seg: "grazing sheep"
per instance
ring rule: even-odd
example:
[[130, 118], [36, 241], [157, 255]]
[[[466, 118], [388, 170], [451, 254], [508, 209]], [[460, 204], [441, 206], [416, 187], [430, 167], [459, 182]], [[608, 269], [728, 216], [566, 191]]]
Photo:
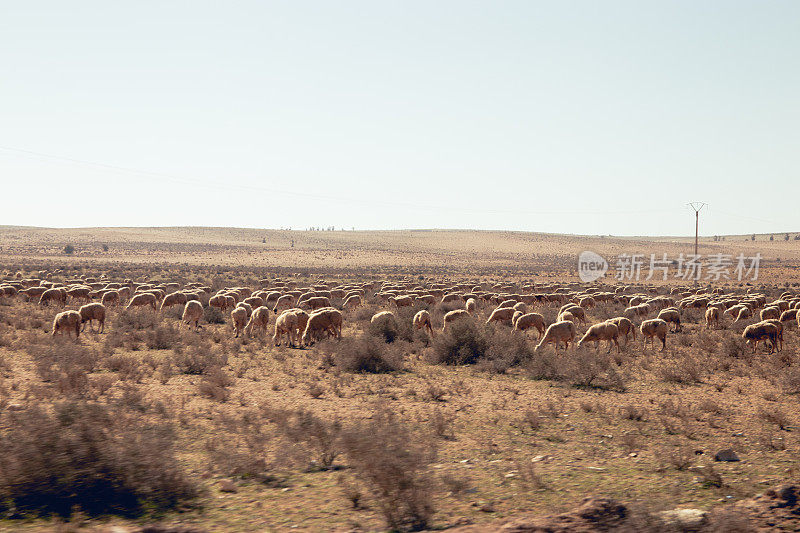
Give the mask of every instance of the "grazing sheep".
[[388, 298], [390, 303], [394, 303], [397, 308], [404, 307], [412, 306], [414, 300], [412, 296], [393, 296]]
[[310, 314], [302, 338], [302, 344], [309, 345], [314, 339], [321, 338], [321, 334], [326, 332], [338, 339], [341, 339], [342, 319], [342, 315], [340, 311], [330, 308], [325, 308]]
[[473, 298], [469, 298], [465, 303], [465, 311], [472, 315], [476, 312], [477, 305], [477, 301]]
[[572, 321], [573, 323], [577, 322], [577, 320], [575, 316], [569, 311], [565, 311], [561, 313], [557, 316], [557, 321]]
[[511, 321], [516, 310], [512, 307], [503, 307], [494, 309], [485, 323], [488, 324], [495, 322], [500, 322], [507, 323]]
[[579, 299], [579, 306], [583, 308], [588, 309], [595, 307], [596, 303], [596, 299], [590, 296], [586, 296], [588, 297], [583, 297]]
[[358, 308], [362, 303], [362, 296], [355, 294], [351, 295], [345, 299], [341, 307], [346, 310], [352, 310]]
[[52, 301], [60, 303], [64, 306], [66, 304], [67, 292], [64, 288], [52, 288], [44, 291], [41, 295], [39, 302], [39, 306], [46, 306]]
[[576, 327], [573, 321], [566, 320], [556, 322], [550, 325], [547, 329], [539, 344], [535, 347], [535, 351], [538, 351], [547, 344], [553, 344], [556, 351], [558, 351], [559, 343], [564, 341], [565, 345], [565, 350], [569, 348], [569, 344], [574, 341], [576, 334]]
[[717, 307], [710, 307], [706, 309], [705, 315], [706, 325], [708, 329], [714, 327], [719, 328], [720, 324], [720, 309]]
[[110, 290], [102, 294], [101, 303], [106, 306], [117, 305], [120, 303], [120, 293], [116, 290]]
[[281, 336], [286, 335], [288, 345], [294, 347], [296, 340], [296, 336], [298, 316], [291, 310], [286, 310], [279, 315], [276, 319], [273, 340], [275, 346], [279, 346], [281, 343]]
[[231, 311], [232, 326], [235, 334], [234, 337], [237, 338], [245, 329], [248, 319], [248, 310], [243, 305], [250, 305], [242, 302]]
[[139, 307], [150, 306], [155, 312], [157, 308], [157, 300], [155, 295], [149, 292], [146, 293], [139, 293], [134, 295], [131, 299], [126, 307], [128, 310], [134, 307]]
[[396, 317], [392, 311], [381, 311], [376, 313], [371, 317], [370, 322], [371, 325], [378, 325], [382, 327], [394, 326], [396, 330], [397, 322]]
[[75, 331], [76, 339], [78, 339], [81, 328], [81, 316], [79, 312], [74, 310], [69, 310], [57, 314], [54, 319], [52, 330], [52, 335], [54, 336], [58, 333], [62, 335], [66, 332], [68, 336], [71, 336], [71, 332]]
[[762, 321], [769, 319], [780, 319], [781, 310], [777, 307], [767, 307], [762, 309], [760, 313], [760, 317]]
[[656, 318], [643, 321], [640, 326], [640, 331], [644, 338], [644, 343], [645, 349], [649, 338], [653, 342], [655, 337], [662, 341], [662, 352], [666, 347], [666, 338], [669, 328], [667, 322], [662, 319]]
[[444, 315], [443, 320], [443, 325], [442, 332], [446, 331], [448, 325], [458, 320], [464, 318], [468, 318], [472, 316], [464, 309], [456, 309], [448, 312]]
[[195, 330], [200, 329], [199, 321], [203, 317], [204, 313], [202, 304], [196, 300], [186, 301], [182, 316], [182, 322], [191, 326], [192, 322], [194, 322]]
[[238, 303], [246, 303], [254, 309], [266, 305], [264, 299], [260, 297], [256, 296], [250, 296]]
[[744, 319], [750, 318], [753, 314], [750, 308], [746, 307], [742, 307], [742, 308], [738, 310], [738, 313], [734, 322], [737, 322]]
[[415, 303], [422, 303], [429, 306], [436, 304], [436, 297], [431, 294], [426, 294], [424, 295], [417, 296], [413, 299]]
[[778, 340], [778, 330], [775, 324], [764, 322], [759, 322], [759, 323], [748, 325], [743, 331], [742, 336], [748, 345], [752, 345], [753, 353], [755, 353], [759, 342], [762, 341], [766, 342], [770, 340], [770, 355], [774, 352], [776, 348]]
[[782, 313], [779, 319], [780, 322], [792, 322], [797, 321], [798, 309], [788, 309]]
[[66, 291], [68, 296], [73, 299], [78, 300], [82, 300], [86, 302], [90, 301], [91, 299], [90, 295], [91, 291], [91, 287], [74, 287]]
[[245, 333], [248, 337], [252, 335], [254, 327], [262, 331], [265, 335], [268, 333], [269, 315], [270, 309], [264, 305], [253, 310], [249, 320], [245, 327]]
[[[39, 298], [47, 289], [47, 287], [41, 286], [31, 287], [19, 290], [18, 293], [24, 296], [27, 302], [34, 298]], [[9, 294], [8, 288], [13, 289], [13, 287], [7, 286], [3, 288], [6, 290], [6, 296], [13, 296], [13, 294]]]
[[615, 324], [618, 328], [620, 336], [625, 338], [625, 343], [627, 346], [628, 338], [628, 334], [631, 334], [633, 340], [635, 343], [636, 329], [632, 322], [628, 318], [624, 317], [615, 317], [606, 321]]
[[545, 332], [545, 320], [542, 314], [533, 312], [531, 313], [523, 314], [514, 321], [513, 331], [525, 331], [533, 327], [538, 331], [537, 339], [541, 339]]
[[459, 302], [463, 301], [462, 295], [457, 293], [449, 293], [451, 294], [446, 294], [442, 296], [441, 303], [443, 304], [455, 302]]
[[92, 331], [94, 331], [94, 326], [93, 321], [96, 320], [99, 324], [99, 333], [103, 333], [106, 314], [106, 307], [101, 303], [94, 302], [84, 305], [78, 310], [81, 317], [81, 323], [83, 324], [81, 331], [85, 330], [86, 323], [88, 322]]
[[281, 310], [289, 309], [295, 306], [295, 297], [289, 294], [285, 294], [280, 296], [276, 301], [273, 310], [276, 314]]
[[331, 306], [329, 298], [320, 296], [315, 296], [307, 298], [304, 302], [298, 303], [298, 307], [303, 308], [307, 308], [313, 311]]
[[184, 305], [187, 303], [188, 299], [185, 293], [181, 292], [172, 292], [164, 297], [160, 306], [160, 310], [162, 311], [166, 308], [176, 305]]
[[777, 330], [777, 351], [782, 351], [783, 347], [783, 332], [784, 326], [782, 322], [776, 319], [768, 319], [760, 323], [771, 324], [775, 326]]
[[430, 313], [426, 310], [420, 310], [414, 315], [412, 323], [415, 329], [421, 329], [424, 327], [428, 332], [432, 338], [434, 334], [432, 327], [431, 318]]
[[618, 340], [619, 332], [617, 325], [611, 322], [602, 322], [591, 326], [577, 344], [579, 348], [585, 342], [595, 342], [595, 347], [598, 351], [600, 342], [604, 340], [608, 342], [608, 353], [610, 353], [615, 344], [619, 352], [621, 351]]
[[677, 309], [671, 308], [667, 308], [659, 312], [656, 318], [663, 320], [668, 323], [671, 323], [675, 325], [675, 332], [679, 332], [683, 330], [682, 329], [680, 318], [680, 314]]

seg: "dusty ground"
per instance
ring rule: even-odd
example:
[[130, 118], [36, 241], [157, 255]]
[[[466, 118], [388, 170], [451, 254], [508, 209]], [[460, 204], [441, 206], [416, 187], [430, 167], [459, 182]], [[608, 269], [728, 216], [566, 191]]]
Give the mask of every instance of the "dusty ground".
[[[697, 312], [686, 312], [684, 332], [669, 335], [666, 352], [641, 347], [641, 338], [609, 358], [588, 348], [551, 359], [556, 365], [599, 365], [596, 380], [579, 373], [543, 379], [533, 358], [498, 375], [474, 365], [456, 367], [430, 363], [431, 346], [419, 334], [390, 347], [402, 354], [402, 370], [383, 374], [354, 374], [337, 366], [337, 344], [329, 341], [304, 350], [273, 346], [270, 339], [233, 340], [229, 324], [207, 324], [198, 334], [179, 326], [177, 311], [152, 316], [146, 311], [130, 315], [112, 308], [106, 333], [82, 335], [80, 346], [97, 354], [88, 384], [80, 386], [45, 380], [35, 365], [44, 347], [55, 343], [48, 333], [55, 310], [14, 299], [0, 300], [0, 350], [3, 406], [18, 409], [67, 398], [101, 403], [173, 426], [180, 465], [204, 491], [198, 506], [160, 516], [160, 523], [196, 527], [210, 531], [381, 530], [385, 527], [377, 501], [341, 454], [330, 469], [308, 468], [316, 454], [286, 437], [273, 414], [258, 420], [267, 437], [254, 454], [266, 458], [268, 482], [235, 475], [231, 464], [212, 451], [245, 442], [251, 430], [232, 420], [271, 410], [307, 409], [322, 420], [349, 423], [371, 419], [379, 410], [389, 410], [438, 453], [424, 471], [433, 493], [433, 528], [496, 522], [522, 514], [555, 513], [576, 507], [588, 495], [606, 496], [649, 512], [681, 507], [712, 508], [743, 500], [783, 481], [799, 479], [800, 369], [797, 326], [787, 329], [785, 351], [770, 355], [743, 351], [739, 337], [744, 323], [706, 331]], [[377, 280], [412, 274], [463, 279], [574, 281], [574, 255], [587, 248], [602, 253], [690, 253], [686, 242], [506, 233], [438, 231], [361, 233], [194, 229], [66, 230], [6, 229], [0, 231], [0, 270], [65, 268], [64, 278], [81, 273], [162, 280], [201, 281], [220, 286], [253, 285], [258, 277], [281, 275], [308, 284], [321, 277], [330, 281]], [[767, 260], [764, 290], [776, 298], [785, 283], [794, 283], [800, 245], [795, 241], [744, 240], [704, 243], [701, 252], [762, 253]], [[214, 389], [203, 388], [204, 375], [181, 372], [176, 362], [187, 352], [217, 356], [229, 381]], [[345, 316], [345, 339], [362, 335], [373, 312], [387, 307], [371, 297], [366, 308]], [[153, 519], [91, 519], [74, 521], [69, 527], [98, 531], [115, 524], [130, 528]], [[39, 519], [0, 521], [0, 530], [52, 530], [53, 521]], [[609, 304], [589, 312], [589, 323], [622, 312], [622, 306]], [[742, 458], [737, 462], [714, 462], [715, 452], [730, 447]], [[363, 492], [362, 504], [355, 508], [347, 497], [351, 485]], [[221, 492], [222, 479], [232, 479], [237, 492]], [[434, 326], [441, 327], [442, 307], [434, 307]], [[62, 248], [71, 242], [77, 251], [65, 258]], [[559, 306], [540, 310], [552, 321]], [[535, 345], [534, 332], [525, 343]]]

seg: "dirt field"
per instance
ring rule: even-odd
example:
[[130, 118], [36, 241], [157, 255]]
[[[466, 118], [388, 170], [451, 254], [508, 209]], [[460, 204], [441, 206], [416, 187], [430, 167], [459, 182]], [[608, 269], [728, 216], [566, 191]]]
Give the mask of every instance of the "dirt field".
[[[613, 526], [629, 530], [666, 530], [657, 512], [686, 507], [709, 511], [703, 526], [708, 532], [797, 527], [800, 513], [766, 519], [742, 503], [770, 487], [800, 478], [800, 357], [797, 321], [785, 322], [783, 351], [770, 353], [762, 343], [754, 354], [741, 337], [743, 329], [759, 320], [723, 318], [722, 328], [706, 328], [703, 308], [681, 309], [682, 331], [667, 334], [666, 347], [644, 346], [641, 334], [606, 354], [606, 344], [534, 351], [539, 335], [485, 322], [503, 294], [561, 294], [569, 301], [589, 289], [618, 296], [585, 308], [587, 320], [577, 324], [578, 339], [590, 325], [623, 314], [631, 297], [672, 297], [676, 303], [694, 286], [681, 280], [620, 287], [611, 274], [600, 283], [580, 285], [576, 273], [576, 254], [590, 249], [609, 259], [618, 254], [691, 254], [692, 239], [644, 239], [466, 231], [312, 232], [212, 228], [40, 229], [0, 228], [0, 272], [4, 280], [42, 279], [59, 286], [94, 277], [94, 284], [205, 286], [200, 331], [181, 323], [182, 304], [162, 311], [108, 306], [104, 334], [85, 331], [76, 339], [51, 335], [54, 314], [86, 303], [73, 298], [46, 306], [18, 294], [0, 297], [0, 495], [3, 531], [135, 530], [145, 524], [161, 524], [155, 531], [370, 531], [471, 526], [489, 532], [505, 520], [569, 511], [591, 494], [625, 504], [629, 518]], [[322, 279], [328, 288], [368, 286], [358, 309], [343, 311], [342, 340], [327, 338], [306, 347], [275, 346], [272, 337], [276, 314], [271, 314], [268, 333], [234, 338], [229, 311], [209, 307], [209, 296], [227, 288], [277, 286], [281, 292], [318, 285]], [[800, 241], [727, 236], [725, 242], [702, 241], [700, 254], [763, 255], [761, 277], [749, 285], [730, 282], [700, 286], [740, 300], [759, 292], [769, 302], [799, 294]], [[380, 294], [394, 285], [400, 294], [433, 291], [482, 293], [475, 316], [442, 333], [444, 313], [464, 307], [463, 301], [398, 308]], [[563, 302], [538, 300], [527, 306], [553, 324]], [[424, 308], [430, 312], [436, 337], [411, 327], [411, 317]], [[386, 309], [394, 312], [398, 325], [384, 328], [369, 325], [371, 316]], [[716, 452], [731, 448], [739, 461], [715, 461]], [[121, 496], [110, 510], [101, 504], [111, 492]], [[342, 298], [331, 296], [332, 307], [341, 308]], [[657, 316], [658, 308], [633, 323]]]

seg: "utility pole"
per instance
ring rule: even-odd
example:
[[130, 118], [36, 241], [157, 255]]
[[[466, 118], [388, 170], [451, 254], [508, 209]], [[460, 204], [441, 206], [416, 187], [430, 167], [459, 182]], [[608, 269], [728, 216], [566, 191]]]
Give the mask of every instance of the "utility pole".
[[695, 212], [696, 218], [696, 225], [695, 242], [694, 255], [697, 256], [698, 254], [698, 246], [699, 224], [699, 212], [708, 205], [703, 202], [692, 202], [688, 204]]

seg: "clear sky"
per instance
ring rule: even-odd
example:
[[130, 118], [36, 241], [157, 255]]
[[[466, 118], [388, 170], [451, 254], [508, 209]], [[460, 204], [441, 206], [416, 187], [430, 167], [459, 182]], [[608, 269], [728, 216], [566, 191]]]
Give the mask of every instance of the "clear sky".
[[800, 155], [800, 2], [796, 1], [380, 1], [142, 1], [3, 1], [0, 10], [0, 176], [4, 202], [0, 224], [67, 227], [185, 225], [267, 227], [343, 226], [349, 229], [468, 228], [625, 235], [693, 235], [695, 218], [684, 204], [698, 199], [711, 205], [701, 217], [701, 234], [799, 231], [798, 206]]

